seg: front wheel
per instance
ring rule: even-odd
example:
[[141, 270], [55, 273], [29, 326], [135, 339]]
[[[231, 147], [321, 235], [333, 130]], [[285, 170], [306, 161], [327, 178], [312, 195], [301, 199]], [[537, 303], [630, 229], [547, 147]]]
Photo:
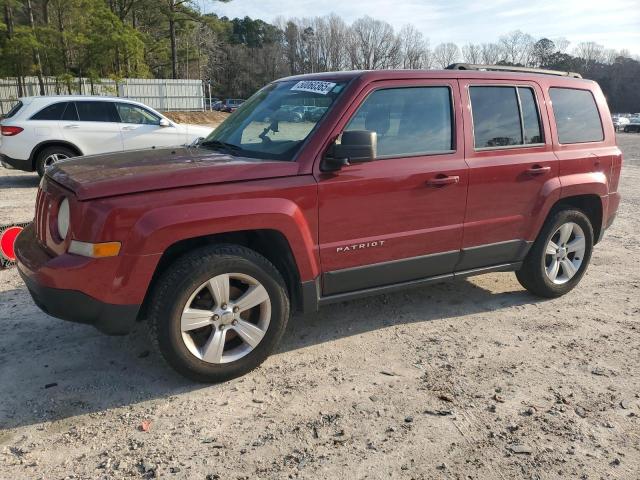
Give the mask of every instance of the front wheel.
[[590, 260], [593, 246], [593, 228], [588, 218], [583, 212], [573, 209], [565, 209], [556, 212], [546, 222], [539, 235], [524, 261], [521, 269], [515, 273], [517, 278], [523, 287], [535, 294], [543, 297], [552, 298], [564, 295], [575, 287], [580, 281], [585, 272]]
[[201, 248], [178, 259], [160, 278], [152, 298], [149, 320], [160, 352], [171, 366], [184, 376], [199, 382], [220, 382], [245, 374], [262, 363], [275, 348], [285, 330], [290, 311], [288, 295], [284, 282], [279, 272], [266, 258], [247, 248], [231, 245], [222, 245]]

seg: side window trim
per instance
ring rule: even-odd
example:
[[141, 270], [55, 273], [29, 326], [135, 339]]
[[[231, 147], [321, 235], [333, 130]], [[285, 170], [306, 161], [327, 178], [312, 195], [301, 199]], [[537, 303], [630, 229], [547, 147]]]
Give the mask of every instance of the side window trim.
[[457, 123], [455, 105], [455, 99], [452, 84], [446, 83], [431, 83], [427, 84], [413, 83], [412, 84], [385, 86], [377, 86], [368, 91], [365, 96], [347, 120], [338, 137], [340, 137], [345, 130], [349, 125], [372, 94], [376, 92], [384, 90], [392, 90], [416, 88], [447, 88], [449, 93], [449, 99], [451, 126], [451, 150], [433, 151], [418, 153], [411, 153], [400, 155], [395, 154], [387, 155], [378, 155], [375, 161], [380, 160], [414, 158], [418, 157], [431, 156], [451, 155], [457, 153], [458, 149], [457, 140]]
[[[520, 95], [520, 88], [516, 86], [515, 89], [519, 113], [520, 125], [522, 144], [526, 145], [524, 118], [521, 96]], [[539, 111], [538, 116], [539, 118]]]
[[[472, 84], [470, 83], [467, 88], [470, 111], [470, 115], [473, 143], [473, 149], [477, 152], [499, 150], [506, 150], [526, 148], [538, 148], [546, 145], [546, 139], [541, 114], [539, 99], [536, 91], [533, 86], [528, 84], [488, 83], [482, 83]], [[507, 87], [514, 88], [518, 103], [520, 123], [520, 128], [523, 144], [489, 147], [475, 147], [475, 128], [473, 116], [473, 106], [471, 100], [471, 94], [470, 89], [473, 87]], [[535, 101], [535, 105], [538, 117], [538, 123], [540, 127], [540, 133], [542, 138], [542, 142], [525, 144], [525, 130], [522, 105], [519, 88], [526, 88], [532, 91]]]

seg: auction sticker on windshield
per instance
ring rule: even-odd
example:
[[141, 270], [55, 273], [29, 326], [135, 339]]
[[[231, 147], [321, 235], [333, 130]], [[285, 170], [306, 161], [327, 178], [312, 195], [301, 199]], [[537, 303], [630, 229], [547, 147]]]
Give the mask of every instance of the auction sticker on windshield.
[[317, 93], [323, 95], [328, 94], [337, 84], [333, 82], [319, 81], [300, 81], [290, 88], [293, 91], [301, 91]]

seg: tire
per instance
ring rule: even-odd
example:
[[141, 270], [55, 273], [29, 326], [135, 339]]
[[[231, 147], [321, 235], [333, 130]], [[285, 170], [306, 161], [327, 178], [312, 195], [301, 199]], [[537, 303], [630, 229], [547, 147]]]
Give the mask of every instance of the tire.
[[[589, 219], [584, 213], [571, 207], [567, 207], [561, 210], [557, 210], [550, 215], [524, 261], [521, 269], [515, 273], [518, 280], [522, 286], [535, 295], [548, 298], [554, 298], [566, 294], [578, 284], [585, 273], [591, 257], [594, 239], [593, 228]], [[568, 238], [562, 237], [571, 228]], [[578, 248], [581, 244], [580, 238], [583, 238], [583, 249]]]
[[[235, 245], [215, 245], [200, 248], [177, 259], [161, 276], [152, 294], [148, 320], [154, 342], [169, 365], [185, 377], [198, 382], [208, 383], [225, 381], [245, 374], [260, 365], [277, 346], [286, 328], [290, 313], [290, 304], [284, 280], [273, 264], [253, 250]], [[240, 311], [250, 289], [254, 299], [264, 299], [265, 294], [269, 298], [256, 306], [234, 313], [236, 308]], [[215, 299], [219, 297], [229, 299], [225, 310], [222, 303]], [[221, 287], [227, 278], [226, 297]], [[183, 320], [186, 307], [191, 308]], [[221, 344], [221, 349], [211, 348]]]
[[[59, 160], [70, 158], [77, 156], [77, 153], [67, 147], [61, 146], [52, 146], [46, 148], [39, 152], [35, 160], [36, 171], [41, 178], [44, 174], [46, 169], [54, 163]], [[55, 159], [51, 158], [55, 156]]]

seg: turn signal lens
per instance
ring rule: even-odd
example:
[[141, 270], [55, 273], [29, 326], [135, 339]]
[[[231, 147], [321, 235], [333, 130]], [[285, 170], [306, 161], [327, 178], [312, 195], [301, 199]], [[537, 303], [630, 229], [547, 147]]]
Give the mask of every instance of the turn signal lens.
[[14, 126], [1, 126], [0, 129], [1, 135], [6, 136], [14, 136], [22, 132], [24, 129], [20, 127]]
[[69, 247], [68, 252], [70, 253], [93, 258], [100, 258], [117, 256], [120, 252], [121, 244], [120, 242], [90, 243], [72, 240]]

